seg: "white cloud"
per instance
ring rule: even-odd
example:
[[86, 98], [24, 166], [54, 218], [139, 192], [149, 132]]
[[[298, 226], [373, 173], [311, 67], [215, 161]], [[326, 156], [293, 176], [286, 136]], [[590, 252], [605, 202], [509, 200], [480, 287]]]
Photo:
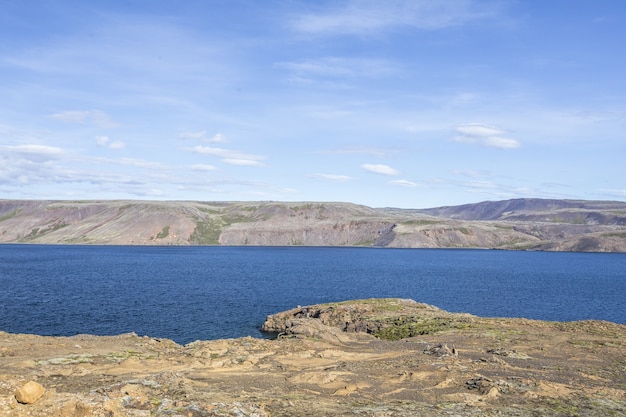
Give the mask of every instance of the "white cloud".
[[97, 136], [96, 138], [96, 142], [98, 146], [106, 147], [110, 149], [117, 150], [125, 148], [125, 143], [121, 141], [111, 141], [111, 139], [107, 136]]
[[513, 149], [518, 148], [521, 146], [518, 140], [508, 137], [501, 136], [507, 133], [506, 131], [492, 126], [478, 123], [472, 123], [470, 124], [460, 125], [454, 128], [455, 132], [460, 133], [452, 138], [456, 142], [479, 144], [483, 146], [505, 149]]
[[265, 165], [261, 162], [257, 160], [245, 159], [230, 158], [226, 158], [221, 161], [227, 164], [241, 166], [263, 166]]
[[405, 180], [395, 180], [388, 182], [391, 184], [408, 187], [416, 187], [417, 185], [417, 183], [411, 181]]
[[344, 175], [330, 174], [314, 174], [309, 176], [312, 178], [318, 178], [332, 181], [343, 182], [352, 180], [352, 178], [348, 176]]
[[295, 62], [285, 62], [277, 63], [276, 66], [291, 71], [296, 79], [305, 80], [312, 76], [323, 77], [336, 77], [343, 78], [366, 77], [375, 77], [387, 75], [398, 71], [396, 65], [388, 61], [377, 59], [349, 58], [343, 57], [324, 57], [321, 58]]
[[384, 175], [393, 176], [401, 174], [399, 171], [386, 165], [378, 164], [364, 164], [360, 166], [367, 171], [373, 173]]
[[147, 161], [142, 159], [134, 158], [121, 158], [117, 159], [108, 160], [102, 159], [102, 161], [107, 161], [111, 163], [114, 163], [122, 165], [131, 166], [140, 168], [157, 169], [163, 170], [168, 168], [167, 166], [162, 164], [158, 162]]
[[192, 140], [197, 140], [202, 142], [213, 143], [218, 143], [225, 142], [225, 137], [220, 132], [211, 137], [207, 136], [207, 132], [203, 130], [204, 131], [192, 132], [184, 132], [179, 135], [179, 139]]
[[53, 119], [69, 123], [74, 123], [83, 124], [88, 123], [105, 128], [113, 128], [118, 127], [121, 125], [114, 121], [112, 117], [106, 113], [100, 110], [87, 110], [83, 111], [65, 111], [49, 115]]
[[259, 155], [242, 153], [238, 151], [221, 148], [198, 145], [191, 149], [194, 153], [213, 156], [221, 158], [223, 162], [232, 165], [260, 166], [264, 165], [260, 162], [266, 158]]
[[455, 130], [460, 133], [469, 137], [486, 137], [498, 135], [505, 133], [503, 130], [490, 126], [476, 123], [461, 125], [456, 127]]
[[216, 167], [212, 165], [202, 164], [196, 164], [191, 166], [192, 169], [198, 171], [213, 171], [217, 169]]
[[353, 0], [346, 2], [331, 2], [332, 9], [302, 15], [295, 18], [292, 23], [293, 28], [298, 31], [311, 34], [338, 35], [344, 34], [355, 35], [370, 35], [374, 31], [382, 31], [402, 27], [408, 27], [425, 30], [434, 30], [461, 25], [473, 20], [489, 18], [496, 15], [497, 10], [487, 4], [482, 4], [469, 0], [388, 0], [383, 2], [376, 0]]
[[64, 152], [61, 148], [43, 145], [30, 144], [26, 145], [6, 146], [0, 146], [0, 151], [3, 151], [15, 154], [26, 160], [37, 162], [43, 162], [58, 158], [64, 155]]

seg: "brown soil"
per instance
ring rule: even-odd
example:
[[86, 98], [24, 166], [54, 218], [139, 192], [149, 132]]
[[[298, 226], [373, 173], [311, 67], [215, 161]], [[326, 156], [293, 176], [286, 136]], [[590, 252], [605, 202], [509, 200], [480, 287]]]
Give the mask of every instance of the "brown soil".
[[[268, 318], [266, 328], [284, 332], [277, 340], [246, 338], [195, 342], [183, 347], [171, 341], [128, 334], [111, 337], [82, 335], [71, 337], [53, 337], [0, 333], [0, 416], [116, 417], [121, 416], [418, 416], [474, 416], [493, 415], [522, 416], [589, 416], [626, 415], [626, 326], [596, 321], [568, 323], [544, 322], [521, 319], [492, 319], [450, 313], [408, 300], [365, 300], [299, 308]], [[47, 388], [41, 399], [30, 405], [17, 403], [14, 393], [31, 379]], [[411, 335], [398, 340], [382, 340], [372, 334], [391, 339]]]

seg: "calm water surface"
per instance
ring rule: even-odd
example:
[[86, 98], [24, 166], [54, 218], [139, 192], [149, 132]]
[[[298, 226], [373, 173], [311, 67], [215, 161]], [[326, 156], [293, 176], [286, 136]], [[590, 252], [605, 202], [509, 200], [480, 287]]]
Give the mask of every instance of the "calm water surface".
[[561, 321], [600, 319], [626, 324], [626, 254], [527, 252], [480, 250], [460, 250], [282, 247], [168, 247], [0, 245], [0, 330], [17, 333], [33, 333], [45, 335], [72, 335], [82, 333], [106, 335], [129, 332], [173, 339], [181, 344], [195, 340], [261, 335], [258, 329], [266, 315], [302, 305], [372, 297], [394, 297], [409, 298], [448, 310], [485, 316], [518, 317]]

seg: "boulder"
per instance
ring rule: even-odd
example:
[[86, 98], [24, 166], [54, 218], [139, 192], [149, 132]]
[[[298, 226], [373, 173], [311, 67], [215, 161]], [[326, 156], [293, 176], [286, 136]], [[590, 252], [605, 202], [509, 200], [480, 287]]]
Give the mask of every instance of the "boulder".
[[18, 402], [24, 404], [31, 404], [37, 401], [44, 393], [45, 389], [42, 385], [38, 383], [33, 381], [29, 381], [16, 391], [15, 397]]

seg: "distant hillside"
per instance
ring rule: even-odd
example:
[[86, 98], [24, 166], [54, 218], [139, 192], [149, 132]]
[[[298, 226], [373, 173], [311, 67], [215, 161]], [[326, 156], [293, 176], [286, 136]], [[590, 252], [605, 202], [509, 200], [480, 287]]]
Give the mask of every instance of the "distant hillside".
[[467, 220], [514, 220], [548, 222], [581, 224], [626, 225], [626, 212], [624, 208], [626, 203], [610, 201], [563, 200], [543, 199], [513, 199], [502, 201], [489, 201], [473, 204], [420, 210], [420, 212], [439, 217]]
[[541, 250], [626, 252], [626, 203], [596, 201], [518, 199], [427, 209], [378, 209], [347, 203], [315, 202], [217, 202], [169, 201], [36, 201], [0, 200], [0, 243], [152, 245], [199, 245], [348, 246], [426, 248], [487, 248]]

